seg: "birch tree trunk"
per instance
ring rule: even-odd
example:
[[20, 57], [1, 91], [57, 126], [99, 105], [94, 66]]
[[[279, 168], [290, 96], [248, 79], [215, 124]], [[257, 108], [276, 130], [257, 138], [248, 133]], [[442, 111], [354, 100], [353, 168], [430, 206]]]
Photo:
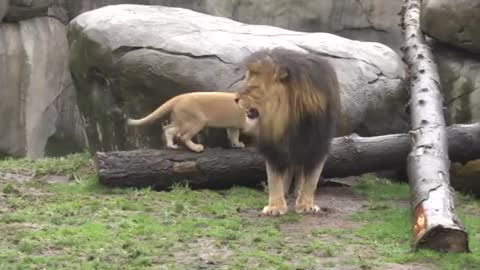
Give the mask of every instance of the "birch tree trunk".
[[456, 252], [469, 252], [468, 237], [466, 230], [459, 219], [455, 211], [454, 192], [450, 185], [449, 169], [450, 165], [447, 144], [447, 136], [442, 108], [443, 98], [441, 94], [439, 74], [430, 49], [420, 28], [420, 0], [405, 0], [401, 13], [402, 19], [402, 26], [405, 42], [403, 49], [404, 59], [408, 65], [410, 82], [409, 86], [411, 93], [410, 108], [412, 128], [411, 136], [412, 140], [412, 147], [407, 159], [407, 169], [411, 193], [411, 203], [413, 211], [413, 220], [414, 248], [428, 248], [441, 251]]

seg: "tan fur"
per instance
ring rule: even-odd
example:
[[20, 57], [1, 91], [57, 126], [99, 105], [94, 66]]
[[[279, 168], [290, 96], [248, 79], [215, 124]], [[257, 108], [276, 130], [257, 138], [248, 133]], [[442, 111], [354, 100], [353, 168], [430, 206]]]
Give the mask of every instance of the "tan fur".
[[288, 171], [281, 173], [274, 169], [267, 160], [266, 165], [267, 177], [269, 196], [268, 205], [264, 207], [262, 213], [269, 215], [282, 215], [286, 213], [288, 209], [285, 198], [286, 190], [288, 189], [285, 184], [289, 181], [287, 180], [292, 178], [292, 172]]
[[[332, 112], [340, 106], [338, 93], [338, 86], [335, 73], [327, 65], [320, 62], [315, 62], [316, 65], [325, 65], [326, 74], [320, 74], [318, 78], [325, 78], [327, 89], [319, 89], [322, 85], [317, 78], [314, 85], [312, 76], [316, 76], [316, 72], [302, 73], [302, 67], [296, 66], [294, 79], [290, 78], [289, 71], [285, 64], [301, 65], [306, 63], [293, 60], [284, 61], [283, 66], [275, 61], [274, 57], [270, 57], [270, 52], [265, 51], [247, 60], [247, 66], [245, 87], [237, 93], [236, 102], [247, 111], [253, 107], [259, 111], [258, 133], [259, 141], [272, 149], [292, 149], [286, 144], [302, 146], [302, 142], [298, 141], [292, 143], [290, 139], [285, 141], [287, 137], [297, 133], [292, 133], [291, 127], [299, 127], [292, 123], [297, 123], [306, 116], [312, 115], [322, 117], [327, 111]], [[314, 166], [304, 171], [301, 166], [295, 167], [290, 166], [280, 171], [272, 165], [274, 158], [269, 161], [267, 157], [266, 164], [268, 181], [269, 197], [268, 205], [264, 207], [263, 213], [269, 215], [281, 215], [288, 211], [285, 198], [289, 188], [292, 178], [296, 180], [296, 192], [297, 198], [295, 208], [296, 212], [303, 213], [315, 213], [321, 210], [314, 202], [314, 193], [326, 159], [326, 154], [321, 153]], [[305, 147], [312, 147], [312, 145], [306, 145]], [[315, 69], [308, 67], [310, 71]], [[325, 141], [329, 140], [327, 135]]]
[[319, 206], [316, 205], [314, 201], [315, 195], [315, 191], [323, 169], [326, 160], [322, 160], [313, 171], [309, 174], [305, 174], [304, 172], [300, 172], [296, 175], [297, 181], [296, 185], [297, 197], [295, 207], [295, 211], [298, 213], [318, 213], [320, 210]]
[[205, 127], [222, 128], [226, 128], [228, 137], [233, 147], [240, 148], [244, 148], [244, 143], [239, 141], [240, 131], [247, 134], [253, 134], [255, 130], [256, 121], [247, 119], [245, 110], [241, 109], [234, 101], [235, 97], [235, 93], [220, 92], [193, 92], [176, 96], [166, 102], [150, 114], [141, 119], [128, 119], [126, 124], [134, 126], [143, 125], [165, 117], [170, 116], [171, 122], [163, 128], [167, 143], [167, 148], [177, 149], [178, 145], [173, 142], [174, 137], [179, 136], [189, 149], [196, 152], [200, 152], [204, 150], [204, 145], [194, 143], [191, 138]]

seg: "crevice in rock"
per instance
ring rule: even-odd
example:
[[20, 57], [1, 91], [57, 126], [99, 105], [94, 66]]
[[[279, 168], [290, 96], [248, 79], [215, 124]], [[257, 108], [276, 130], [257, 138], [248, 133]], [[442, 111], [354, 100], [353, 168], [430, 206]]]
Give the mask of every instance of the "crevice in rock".
[[245, 75], [244, 73], [241, 77], [234, 81], [229, 85], [228, 86], [227, 88], [230, 89], [232, 86], [245, 79]]
[[335, 34], [344, 32], [345, 31], [358, 31], [371, 30], [376, 32], [387, 33], [388, 33], [388, 31], [384, 29], [377, 28], [372, 25], [368, 26], [354, 27], [345, 27], [341, 29], [334, 32]]
[[376, 78], [372, 80], [367, 82], [369, 84], [373, 84], [377, 82], [380, 78], [381, 77], [377, 75], [377, 77]]
[[[325, 53], [312, 50], [311, 49], [304, 46], [296, 45], [299, 47], [305, 50], [310, 53], [318, 55], [332, 58], [339, 59], [353, 60], [363, 62], [373, 67], [378, 70], [377, 75], [377, 76], [381, 76], [385, 77], [389, 79], [398, 79], [403, 80], [400, 76], [390, 77], [383, 73], [380, 68], [373, 64], [365, 60], [360, 59], [351, 57], [343, 57], [336, 55]], [[375, 81], [379, 79], [377, 77], [377, 79]]]
[[[271, 27], [273, 31], [277, 31], [281, 30], [286, 32], [282, 33], [275, 34], [261, 33], [243, 32], [239, 32], [235, 31], [235, 29], [230, 31], [226, 30], [218, 29], [203, 29], [198, 31], [209, 32], [219, 32], [232, 34], [245, 35], [252, 35], [262, 37], [281, 37], [283, 36], [288, 37], [295, 36], [293, 37], [317, 34], [321, 32], [315, 32], [311, 33], [307, 32], [297, 32], [295, 31], [273, 26], [266, 25], [262, 25], [262, 27]], [[244, 26], [248, 26], [248, 24], [241, 24]]]
[[119, 54], [123, 56], [126, 53], [137, 50], [143, 49], [154, 50], [163, 53], [172, 55], [183, 56], [196, 59], [214, 59], [226, 64], [230, 65], [235, 64], [224, 60], [217, 55], [213, 54], [199, 55], [195, 55], [191, 53], [186, 53], [171, 51], [162, 48], [158, 48], [150, 46], [121, 46], [114, 50], [113, 49], [113, 54]]
[[374, 79], [370, 81], [367, 81], [368, 84], [373, 84], [380, 80], [384, 78], [386, 78], [390, 80], [398, 80], [403, 81], [403, 79], [402, 78], [397, 76], [398, 77], [392, 77], [394, 78], [386, 76], [383, 72], [379, 71], [381, 72], [377, 73], [377, 77]]
[[452, 98], [444, 103], [444, 106], [448, 106], [450, 105], [457, 100], [462, 98], [474, 92], [475, 91], [480, 89], [480, 88], [473, 88], [472, 90], [468, 91], [465, 92], [459, 95]]
[[[43, 114], [50, 108], [53, 106], [53, 109], [54, 107], [56, 111], [57, 109], [55, 105], [55, 104], [62, 96], [64, 92], [65, 91], [70, 87], [72, 87], [73, 83], [69, 83], [71, 84], [64, 85], [63, 88], [64, 89], [59, 90], [55, 95], [52, 100], [49, 101], [47, 105], [43, 108], [42, 113]], [[58, 114], [58, 111], [57, 112]]]

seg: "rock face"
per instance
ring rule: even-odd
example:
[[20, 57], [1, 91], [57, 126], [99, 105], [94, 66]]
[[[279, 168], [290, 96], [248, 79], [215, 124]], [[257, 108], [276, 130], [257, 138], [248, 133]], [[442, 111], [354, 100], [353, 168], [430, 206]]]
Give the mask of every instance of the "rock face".
[[447, 124], [480, 122], [480, 57], [474, 57], [468, 53], [455, 51], [437, 44], [434, 51], [440, 75], [445, 100], [444, 103], [447, 109], [446, 114]]
[[328, 32], [344, 37], [357, 40], [380, 42], [398, 51], [402, 42], [401, 32], [398, 26], [400, 19], [397, 14], [401, 9], [402, 1], [394, 0], [364, 0], [360, 1], [346, 0], [265, 0], [261, 1], [249, 0], [243, 0], [229, 1], [218, 0], [214, 1], [207, 1], [205, 9], [206, 13], [230, 18], [245, 23], [270, 25], [296, 31], [313, 32]]
[[403, 108], [409, 96], [404, 89], [405, 69], [399, 57], [395, 52], [384, 45], [350, 40], [326, 33], [306, 33], [290, 31], [274, 27], [248, 25], [223, 18], [211, 16], [184, 9], [153, 6], [117, 5], [102, 8], [84, 13], [75, 18], [68, 27], [68, 38], [70, 45], [70, 66], [79, 98], [79, 105], [86, 124], [87, 134], [92, 151], [118, 150], [145, 146], [158, 147], [162, 140], [160, 125], [138, 128], [126, 128], [123, 119], [124, 115], [139, 117], [147, 114], [170, 97], [186, 91], [234, 91], [241, 86], [243, 78], [243, 68], [239, 63], [245, 56], [258, 49], [280, 46], [304, 52], [322, 55], [330, 59], [336, 68], [341, 85], [344, 111], [339, 135], [354, 132], [364, 135], [375, 135], [406, 131], [410, 127]]
[[4, 17], [4, 16], [7, 12], [9, 3], [9, 0], [0, 0], [0, 23]]
[[348, 0], [265, 0], [259, 1], [251, 0], [129, 0], [74, 0], [66, 2], [68, 13], [72, 19], [83, 12], [114, 4], [130, 4], [159, 5], [186, 8], [211, 15], [229, 18], [243, 23], [268, 25], [296, 31], [313, 32], [326, 32], [353, 39], [378, 42], [389, 46], [398, 52], [402, 42], [401, 32], [398, 26], [400, 19], [397, 14], [401, 10], [402, 1], [396, 0], [364, 0], [360, 1]]
[[480, 0], [424, 0], [422, 4], [421, 24], [422, 30], [430, 36], [438, 40], [463, 49], [476, 53], [480, 53], [480, 31], [477, 29], [480, 24]]
[[32, 18], [46, 16], [56, 18], [63, 22], [65, 24], [69, 22], [67, 11], [64, 7], [65, 0], [38, 0], [34, 1], [22, 0], [10, 0], [9, 8], [4, 20], [8, 22], [16, 22]]
[[[356, 39], [383, 42], [397, 50], [401, 36], [395, 21], [390, 19], [401, 8], [398, 0], [367, 0], [363, 1], [341, 0], [300, 0], [295, 2], [284, 0], [267, 0], [263, 1], [243, 0], [51, 0], [0, 0], [0, 21], [8, 23], [0, 25], [0, 69], [4, 70], [8, 67], [18, 67], [18, 72], [8, 71], [0, 75], [2, 88], [0, 104], [1, 119], [0, 128], [0, 155], [5, 154], [19, 156], [39, 157], [45, 154], [62, 153], [62, 149], [68, 152], [86, 146], [80, 117], [76, 108], [75, 93], [69, 85], [69, 69], [61, 71], [58, 65], [53, 68], [52, 63], [58, 63], [67, 50], [65, 42], [53, 44], [53, 40], [60, 40], [66, 33], [61, 23], [66, 24], [80, 13], [108, 5], [131, 3], [149, 5], [177, 6], [253, 24], [268, 24], [292, 30], [312, 32], [325, 31]], [[159, 102], [175, 93], [196, 89], [203, 86], [198, 81], [204, 81], [206, 76], [215, 81], [223, 81], [222, 86], [231, 79], [224, 75], [218, 77], [211, 72], [206, 75], [192, 70], [192, 76], [180, 83], [178, 78], [157, 78], [155, 74], [145, 75], [151, 77], [144, 84], [160, 83], [164, 86], [171, 86], [173, 90], [167, 95], [163, 94], [158, 97]], [[128, 83], [129, 70], [133, 69], [137, 60], [140, 69], [146, 67], [145, 63], [150, 62], [153, 67], [155, 62], [145, 53], [146, 60], [133, 59], [133, 52], [123, 60], [129, 63], [122, 67], [126, 77], [121, 84], [124, 88]], [[217, 72], [223, 74], [230, 69], [208, 64], [210, 60], [217, 63], [214, 56], [208, 59], [195, 59], [197, 63], [202, 60], [209, 66], [217, 68]], [[33, 74], [43, 71], [46, 65], [49, 69], [49, 74], [42, 79]], [[206, 137], [211, 142], [224, 137], [222, 132], [219, 136]], [[26, 86], [25, 82], [35, 77], [35, 86]], [[151, 91], [151, 85], [139, 89], [140, 93]], [[54, 103], [48, 105], [50, 95], [57, 96]], [[30, 37], [22, 39], [24, 31], [30, 31]], [[52, 77], [64, 86], [53, 85]], [[151, 107], [157, 105], [156, 100], [151, 100]], [[167, 55], [168, 61], [175, 61], [173, 57]], [[38, 108], [46, 108], [45, 112], [38, 112]], [[147, 109], [139, 109], [138, 113], [142, 112], [147, 113]], [[41, 55], [45, 55], [44, 60], [37, 60]], [[30, 61], [32, 54], [36, 57], [34, 61]], [[119, 84], [118, 80], [107, 83]], [[217, 131], [209, 130], [210, 136]], [[92, 68], [89, 75], [96, 74]], [[139, 78], [139, 70], [134, 77]], [[156, 141], [156, 137], [151, 139], [152, 143]], [[180, 62], [188, 66], [189, 62]], [[27, 115], [27, 111], [36, 113]], [[48, 60], [49, 56], [57, 59]], [[50, 48], [55, 51], [49, 51], [45, 48]], [[157, 57], [162, 54], [151, 54]], [[139, 86], [133, 82], [134, 88]], [[3, 117], [9, 115], [5, 121]], [[178, 57], [184, 59], [188, 56]], [[51, 113], [57, 111], [62, 113]]]
[[0, 154], [36, 158], [49, 154], [62, 154], [79, 150], [85, 143], [73, 86], [68, 67], [68, 54], [65, 25], [53, 18], [41, 17], [22, 21], [18, 23], [8, 23], [0, 24], [0, 62], [5, 64], [0, 64], [0, 113], [1, 117], [0, 126]]
[[202, 12], [206, 11], [205, 8], [208, 2], [210, 2], [213, 0], [72, 0], [68, 1], [64, 4], [67, 8], [70, 18], [72, 19], [82, 13], [88, 11], [103, 7], [108, 5], [127, 4], [150, 5], [175, 6], [197, 10]]

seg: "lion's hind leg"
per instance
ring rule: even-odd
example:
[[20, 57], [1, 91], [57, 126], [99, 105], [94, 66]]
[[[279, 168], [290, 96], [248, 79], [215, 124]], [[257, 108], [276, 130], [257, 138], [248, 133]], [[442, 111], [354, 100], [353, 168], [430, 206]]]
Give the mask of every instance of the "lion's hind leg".
[[271, 166], [267, 160], [266, 165], [268, 181], [268, 188], [269, 198], [268, 205], [263, 208], [263, 214], [270, 215], [282, 215], [286, 213], [288, 209], [287, 204], [285, 198], [284, 187], [285, 179], [292, 176], [288, 171], [280, 172]]
[[232, 147], [235, 148], [244, 148], [245, 146], [245, 144], [239, 141], [240, 134], [240, 130], [237, 128], [227, 128], [226, 131], [227, 131], [227, 135], [231, 144]]
[[295, 176], [299, 178], [297, 184], [298, 196], [296, 200], [295, 211], [298, 213], [317, 213], [320, 211], [320, 207], [316, 205], [314, 201], [315, 197], [315, 192], [326, 158], [324, 158], [312, 171], [307, 174], [304, 172], [300, 172]]
[[174, 144], [174, 139], [177, 134], [178, 134], [179, 130], [179, 129], [175, 124], [175, 122], [173, 122], [169, 124], [164, 126], [163, 128], [164, 136], [165, 134], [166, 144], [167, 148], [174, 149], [178, 149], [179, 146], [175, 143]]
[[191, 139], [199, 132], [205, 127], [205, 122], [200, 120], [196, 122], [191, 122], [183, 124], [181, 134], [181, 138], [182, 140], [189, 149], [195, 152], [201, 152], [204, 150], [204, 146], [201, 144], [194, 143]]

